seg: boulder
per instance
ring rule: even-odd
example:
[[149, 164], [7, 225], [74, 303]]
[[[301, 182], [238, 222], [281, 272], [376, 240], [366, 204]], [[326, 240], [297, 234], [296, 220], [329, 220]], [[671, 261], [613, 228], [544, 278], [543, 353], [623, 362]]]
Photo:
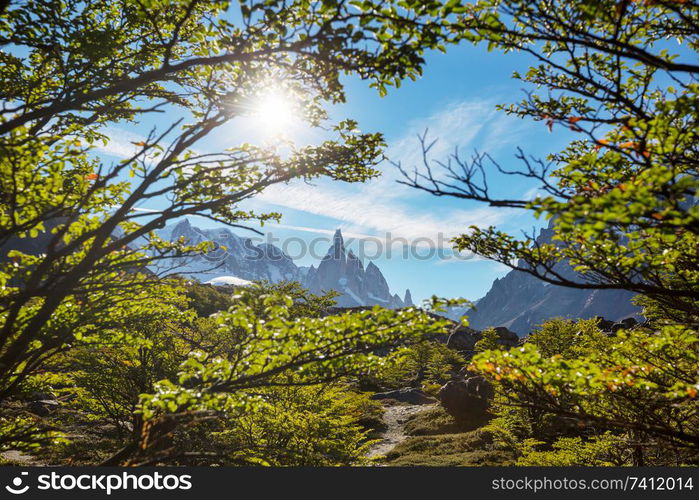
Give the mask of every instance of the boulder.
[[459, 351], [473, 351], [476, 343], [480, 338], [480, 332], [464, 326], [462, 325], [457, 325], [452, 331], [447, 340], [447, 347]]
[[638, 324], [638, 322], [635, 318], [631, 317], [629, 317], [620, 321], [620, 323], [625, 326], [623, 327], [626, 329], [630, 329], [634, 327]]
[[394, 390], [386, 392], [374, 394], [369, 398], [375, 400], [395, 400], [404, 403], [420, 405], [425, 404], [431, 404], [436, 402], [436, 400], [417, 388], [401, 388], [403, 389]]
[[49, 392], [38, 390], [30, 393], [28, 397], [29, 401], [46, 400], [54, 400], [55, 398], [53, 394]]
[[629, 317], [624, 319], [619, 322], [615, 323], [610, 327], [609, 332], [615, 334], [621, 330], [626, 330], [631, 329], [637, 325], [638, 321], [633, 317]]
[[594, 318], [598, 320], [598, 327], [604, 332], [608, 332], [612, 331], [612, 328], [615, 323], [613, 321], [607, 320], [603, 317], [601, 316], [597, 316]]
[[517, 347], [520, 343], [520, 339], [518, 335], [514, 332], [505, 327], [495, 327], [495, 331], [497, 332], [499, 336], [498, 343], [504, 346], [509, 347]]
[[36, 415], [44, 417], [49, 415], [55, 411], [59, 406], [58, 401], [54, 400], [36, 400], [28, 403], [27, 408], [30, 412]]
[[492, 386], [483, 376], [467, 374], [463, 379], [453, 380], [444, 385], [439, 392], [439, 398], [442, 405], [445, 409], [457, 422], [460, 426], [470, 429], [476, 428], [484, 424], [491, 416], [488, 410], [494, 391]]
[[[468, 354], [472, 353], [475, 349], [475, 345], [482, 337], [482, 332], [458, 324], [452, 331], [447, 342], [447, 346], [455, 350]], [[520, 339], [518, 335], [507, 328], [503, 327], [494, 327], [499, 336], [498, 343], [507, 347], [514, 347], [519, 345]]]

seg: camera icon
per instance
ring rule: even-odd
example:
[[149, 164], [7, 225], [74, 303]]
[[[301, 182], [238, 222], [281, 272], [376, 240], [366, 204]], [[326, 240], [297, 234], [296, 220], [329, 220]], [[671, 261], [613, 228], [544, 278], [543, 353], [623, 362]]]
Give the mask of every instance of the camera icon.
[[23, 476], [27, 476], [29, 472], [21, 472], [19, 476], [15, 477], [12, 481], [12, 485], [5, 486], [7, 491], [13, 494], [24, 494], [29, 488], [29, 484], [22, 487], [23, 481]]

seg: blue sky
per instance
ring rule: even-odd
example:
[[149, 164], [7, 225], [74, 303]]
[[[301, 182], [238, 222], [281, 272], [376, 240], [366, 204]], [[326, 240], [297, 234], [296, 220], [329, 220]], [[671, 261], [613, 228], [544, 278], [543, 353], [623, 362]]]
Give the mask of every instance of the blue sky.
[[[336, 228], [342, 228], [350, 247], [358, 253], [363, 249], [364, 265], [371, 258], [382, 270], [392, 290], [401, 295], [410, 287], [414, 299], [421, 300], [434, 294], [447, 297], [463, 297], [474, 300], [485, 294], [495, 278], [503, 276], [508, 270], [505, 266], [480, 259], [461, 260], [430, 257], [424, 238], [437, 242], [440, 233], [447, 248], [448, 238], [465, 231], [472, 224], [483, 226], [493, 225], [516, 234], [543, 225], [526, 213], [447, 198], [438, 198], [395, 183], [399, 173], [390, 163], [381, 165], [382, 177], [360, 185], [319, 180], [310, 184], [299, 182], [271, 187], [246, 207], [280, 212], [284, 215], [280, 225], [265, 225], [266, 230], [301, 265], [316, 263], [318, 255], [324, 253]], [[525, 121], [510, 117], [495, 109], [495, 104], [514, 102], [523, 96], [522, 83], [511, 78], [512, 71], [525, 71], [530, 59], [518, 54], [487, 53], [484, 48], [462, 45], [444, 53], [428, 53], [423, 77], [414, 83], [409, 81], [383, 98], [357, 78], [346, 78], [347, 103], [330, 109], [331, 120], [355, 118], [364, 132], [381, 131], [388, 141], [388, 156], [410, 169], [421, 161], [417, 135], [428, 129], [430, 138], [438, 140], [433, 151], [434, 159], [444, 159], [457, 148], [466, 157], [476, 150], [490, 153], [506, 167], [516, 167], [514, 155], [517, 145], [538, 158], [559, 150], [570, 140], [570, 134], [560, 129], [550, 133], [542, 122]], [[209, 136], [204, 147], [216, 151], [247, 140], [260, 139], [264, 123], [241, 119]], [[130, 150], [129, 141], [136, 140], [157, 122], [150, 119], [135, 127], [115, 126], [108, 131], [113, 141], [100, 153], [118, 157]], [[534, 185], [516, 177], [492, 177], [491, 186], [494, 195], [532, 197]], [[394, 238], [403, 238], [416, 246], [405, 259], [401, 244], [378, 253], [374, 237], [384, 242], [388, 233]], [[303, 130], [294, 138], [301, 142], [322, 138], [315, 131]], [[212, 227], [212, 222], [199, 218], [190, 222], [201, 227]], [[301, 252], [315, 240], [316, 256]]]

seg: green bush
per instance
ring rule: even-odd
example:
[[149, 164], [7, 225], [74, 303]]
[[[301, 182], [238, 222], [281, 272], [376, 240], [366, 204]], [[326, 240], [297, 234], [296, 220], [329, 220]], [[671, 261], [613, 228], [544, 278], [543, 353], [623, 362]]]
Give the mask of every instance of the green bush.
[[[667, 325], [655, 330], [638, 328], [609, 337], [600, 332], [594, 320], [580, 321], [554, 320], [543, 325], [523, 347], [506, 352], [489, 350], [474, 357], [471, 368], [484, 374], [495, 386], [496, 394], [490, 410], [497, 416], [489, 426], [499, 441], [529, 461], [584, 461], [585, 453], [599, 453], [599, 446], [613, 447], [617, 460], [629, 465], [659, 465], [696, 464], [699, 460], [696, 443], [699, 430], [697, 367], [699, 363], [699, 336], [691, 328]], [[612, 431], [611, 437], [603, 441], [592, 437], [602, 435], [606, 431]], [[526, 442], [536, 442], [536, 448], [521, 447]], [[610, 462], [603, 457], [595, 460], [601, 464]], [[581, 456], [572, 453], [577, 445]]]
[[438, 342], [429, 340], [400, 349], [388, 357], [386, 365], [373, 382], [379, 386], [390, 389], [395, 389], [405, 387], [419, 387], [434, 392], [439, 387], [453, 378], [465, 364], [464, 358], [457, 352]]

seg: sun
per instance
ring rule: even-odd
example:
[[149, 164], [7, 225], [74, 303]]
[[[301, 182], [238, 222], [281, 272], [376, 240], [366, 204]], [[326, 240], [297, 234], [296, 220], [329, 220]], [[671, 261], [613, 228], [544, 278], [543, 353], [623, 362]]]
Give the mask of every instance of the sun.
[[263, 135], [286, 136], [290, 134], [297, 125], [299, 120], [297, 112], [297, 106], [294, 97], [280, 88], [270, 88], [261, 93], [255, 100], [252, 106], [251, 114]]

